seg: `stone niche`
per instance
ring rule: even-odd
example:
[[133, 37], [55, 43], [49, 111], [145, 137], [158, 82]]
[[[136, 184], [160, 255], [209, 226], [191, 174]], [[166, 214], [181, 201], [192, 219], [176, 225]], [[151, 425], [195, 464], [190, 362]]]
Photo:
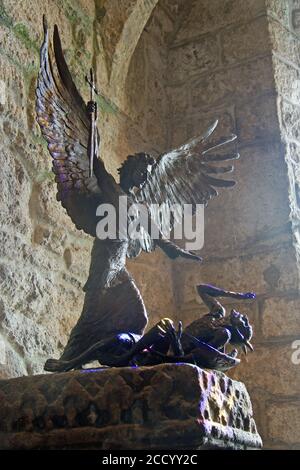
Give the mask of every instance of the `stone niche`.
[[[255, 327], [255, 353], [230, 375], [245, 382], [252, 398], [255, 418], [267, 448], [300, 448], [299, 390], [300, 384], [299, 366], [291, 361], [292, 345], [300, 336], [299, 307], [300, 201], [300, 159], [299, 0], [65, 0], [0, 0], [0, 156], [0, 226], [0, 375], [3, 379], [41, 373], [47, 357], [59, 357], [82, 308], [83, 298], [82, 288], [87, 277], [92, 239], [77, 231], [55, 198], [56, 189], [51, 175], [50, 158], [35, 121], [34, 94], [42, 35], [42, 13], [46, 14], [49, 24], [57, 23], [61, 32], [68, 63], [85, 98], [88, 93], [83, 78], [93, 60], [99, 87], [111, 101], [103, 101], [99, 125], [102, 139], [102, 156], [109, 171], [114, 172], [128, 154], [143, 150], [157, 154], [184, 142], [201, 131], [218, 116], [220, 120], [220, 134], [237, 133], [241, 157], [235, 166], [236, 188], [223, 194], [209, 205], [205, 217], [204, 263], [200, 268], [178, 261], [171, 263], [158, 252], [130, 261], [128, 265], [143, 295], [152, 324], [165, 315], [189, 324], [203, 312], [194, 292], [194, 284], [208, 282], [230, 289], [253, 289], [258, 293], [257, 301], [246, 306], [246, 312]], [[0, 385], [17, 397], [23, 387], [27, 394], [21, 403], [24, 419], [17, 417], [18, 405], [6, 401], [7, 420], [1, 438], [6, 447], [15, 445], [26, 436], [39, 447], [45, 446], [45, 435], [54, 436], [64, 432], [60, 416], [70, 416], [68, 401], [54, 409], [60, 398], [58, 383], [81, 390], [77, 402], [94, 394], [85, 387], [98, 389], [97, 380], [122, 382], [133, 373], [144, 394], [154, 390], [144, 378], [151, 370], [112, 371], [82, 374], [78, 372], [51, 377], [17, 378], [10, 382], [4, 381]], [[200, 437], [200, 429], [223, 429], [221, 418], [200, 418], [198, 406], [200, 391], [194, 368], [188, 368], [196, 383], [191, 400], [193, 425]], [[75, 427], [77, 411], [71, 421], [68, 436], [80, 435], [82, 425]], [[109, 426], [86, 425], [92, 434], [108, 432]], [[214, 378], [218, 384], [220, 374], [196, 372]], [[133, 424], [124, 423], [120, 427], [133, 431]], [[205, 422], [219, 423], [217, 427], [201, 426]], [[154, 417], [144, 428], [154, 429]], [[242, 429], [230, 422], [228, 429]], [[47, 411], [40, 414], [39, 405]], [[69, 446], [80, 446], [76, 440]], [[38, 422], [35, 416], [45, 416]]]
[[51, 375], [41, 375], [0, 381], [0, 449], [180, 449], [259, 449], [263, 444], [256, 429], [250, 398], [243, 383], [233, 380], [221, 373], [203, 370], [195, 366], [184, 364], [170, 364], [150, 367], [133, 368], [91, 369]]

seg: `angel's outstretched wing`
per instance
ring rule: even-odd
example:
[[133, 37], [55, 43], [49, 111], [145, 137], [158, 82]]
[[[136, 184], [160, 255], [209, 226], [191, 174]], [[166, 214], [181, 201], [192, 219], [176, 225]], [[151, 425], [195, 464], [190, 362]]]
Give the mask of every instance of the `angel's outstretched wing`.
[[[234, 141], [237, 137], [233, 135], [209, 144], [209, 139], [217, 126], [217, 120], [205, 134], [188, 142], [180, 147], [158, 157], [157, 163], [145, 184], [136, 194], [137, 202], [147, 204], [152, 218], [158, 226], [163, 234], [168, 234], [175, 222], [181, 220], [181, 209], [184, 204], [191, 204], [194, 210], [197, 203], [206, 205], [211, 198], [218, 195], [216, 187], [233, 187], [236, 181], [224, 179], [218, 176], [233, 171], [233, 166], [220, 166], [216, 163], [240, 158], [237, 153], [224, 153], [225, 145]], [[171, 210], [172, 218], [164, 217], [164, 210]]]
[[96, 224], [96, 209], [102, 200], [101, 190], [95, 175], [95, 170], [100, 174], [106, 172], [102, 160], [94, 159], [94, 175], [89, 178], [89, 161], [87, 153], [89, 141], [89, 129], [90, 123], [85, 104], [74, 83], [64, 58], [57, 26], [54, 27], [53, 44], [49, 41], [49, 35], [47, 25], [44, 18], [44, 40], [40, 55], [40, 68], [36, 91], [36, 107], [37, 119], [43, 135], [47, 142], [49, 151], [53, 159], [53, 170], [58, 188], [57, 197], [78, 229], [82, 229], [90, 235], [95, 236]]

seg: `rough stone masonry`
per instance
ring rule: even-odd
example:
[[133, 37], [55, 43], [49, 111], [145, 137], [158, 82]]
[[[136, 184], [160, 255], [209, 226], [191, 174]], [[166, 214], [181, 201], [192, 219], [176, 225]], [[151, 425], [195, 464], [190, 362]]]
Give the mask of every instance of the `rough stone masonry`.
[[173, 268], [159, 252], [130, 263], [130, 268], [143, 294], [152, 324], [164, 315], [190, 322], [203, 312], [192, 289], [195, 283], [208, 282], [228, 288], [257, 290], [258, 300], [245, 309], [255, 327], [255, 352], [245, 367], [241, 366], [233, 375], [245, 382], [253, 400], [255, 417], [266, 447], [300, 448], [299, 366], [291, 361], [293, 341], [300, 338], [299, 294], [299, 151], [300, 93], [299, 66], [300, 2], [296, 0], [78, 0], [22, 1], [0, 0], [0, 193], [1, 197], [0, 226], [0, 373], [3, 378], [39, 373], [46, 358], [59, 355], [82, 308], [83, 294], [81, 290], [86, 279], [91, 245], [89, 238], [76, 231], [56, 200], [50, 158], [35, 123], [34, 94], [39, 59], [38, 53], [42, 38], [42, 14], [46, 14], [49, 24], [57, 23], [61, 31], [68, 62], [84, 97], [89, 96], [83, 77], [92, 64], [96, 72], [98, 86], [109, 99], [100, 101], [101, 115], [102, 156], [110, 172], [130, 153], [144, 149], [157, 154], [200, 132], [216, 116], [221, 120], [220, 134], [232, 131], [238, 133], [241, 158], [235, 167], [238, 187], [212, 202], [205, 214], [204, 264], [199, 269], [180, 261]]
[[0, 449], [119, 449], [196, 449], [213, 448], [258, 449], [262, 444], [253, 418], [251, 402], [244, 384], [230, 379], [220, 372], [202, 370], [195, 366], [184, 364], [166, 364], [152, 367], [91, 370], [39, 376], [18, 378], [0, 381], [1, 408], [0, 413]]
[[[299, 102], [300, 93], [299, 70], [299, 23], [300, 1], [274, 0], [196, 1], [178, 29], [169, 50], [169, 81], [168, 86], [171, 119], [169, 131], [170, 145], [194, 135], [198, 129], [218, 115], [222, 124], [221, 133], [237, 132], [241, 157], [234, 170], [239, 187], [212, 202], [205, 215], [204, 263], [199, 271], [192, 266], [175, 266], [173, 274], [178, 318], [196, 318], [202, 310], [193, 288], [195, 284], [208, 281], [228, 288], [251, 289], [257, 293], [257, 300], [244, 310], [255, 325], [254, 338], [255, 353], [231, 375], [245, 382], [253, 400], [254, 412], [266, 448], [300, 448], [300, 423], [299, 404], [300, 368], [292, 359], [294, 341], [300, 339], [299, 262]], [[228, 303], [228, 309], [240, 306]]]

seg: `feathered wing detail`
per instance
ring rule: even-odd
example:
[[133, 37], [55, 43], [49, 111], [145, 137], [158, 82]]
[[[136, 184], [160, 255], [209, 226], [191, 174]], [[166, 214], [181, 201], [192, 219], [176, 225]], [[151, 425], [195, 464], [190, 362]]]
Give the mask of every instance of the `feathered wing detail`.
[[[169, 233], [175, 222], [181, 220], [181, 209], [184, 204], [192, 204], [194, 210], [197, 203], [206, 205], [211, 198], [218, 195], [217, 188], [222, 187], [227, 188], [235, 185], [235, 181], [224, 179], [220, 176], [233, 171], [233, 165], [219, 167], [218, 163], [239, 158], [238, 153], [224, 153], [225, 146], [235, 140], [237, 136], [233, 135], [209, 144], [209, 140], [219, 121], [215, 121], [203, 135], [192, 140], [180, 147], [158, 157], [157, 162], [150, 176], [145, 184], [136, 194], [136, 201], [147, 205], [152, 218], [166, 237]], [[172, 208], [172, 218], [167, 217], [167, 212]]]
[[[40, 68], [36, 91], [36, 107], [37, 119], [43, 135], [47, 142], [49, 151], [53, 159], [53, 169], [57, 186], [57, 197], [78, 229], [82, 229], [90, 235], [95, 236], [96, 222], [96, 209], [101, 202], [101, 191], [95, 176], [89, 177], [89, 161], [87, 153], [89, 136], [89, 119], [84, 102], [78, 91], [72, 79], [63, 55], [60, 38], [57, 27], [54, 28], [53, 45], [49, 41], [49, 35], [46, 22], [44, 19], [44, 40], [40, 54]], [[97, 159], [94, 159], [94, 168], [97, 167], [98, 172], [105, 171], [103, 163]]]

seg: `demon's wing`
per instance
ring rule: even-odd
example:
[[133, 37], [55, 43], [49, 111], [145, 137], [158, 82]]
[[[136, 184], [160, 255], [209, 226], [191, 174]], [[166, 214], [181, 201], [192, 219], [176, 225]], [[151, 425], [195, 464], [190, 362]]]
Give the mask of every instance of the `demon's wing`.
[[[49, 41], [49, 35], [46, 22], [44, 19], [44, 40], [40, 55], [40, 68], [36, 92], [36, 105], [37, 119], [43, 135], [47, 142], [49, 151], [53, 159], [53, 170], [58, 189], [57, 197], [78, 229], [83, 229], [86, 233], [95, 236], [96, 222], [96, 209], [101, 202], [101, 189], [98, 184], [95, 174], [89, 178], [89, 160], [87, 152], [89, 137], [89, 127], [90, 123], [85, 104], [74, 83], [64, 58], [57, 26], [54, 27], [53, 44]], [[98, 173], [105, 172], [104, 163], [96, 158], [94, 162], [94, 173], [96, 168]]]
[[[194, 211], [197, 203], [206, 205], [211, 198], [218, 195], [217, 187], [234, 187], [235, 181], [221, 178], [220, 175], [233, 171], [233, 165], [221, 166], [217, 163], [239, 158], [238, 154], [232, 151], [225, 153], [227, 144], [231, 144], [236, 138], [235, 134], [210, 143], [210, 138], [218, 124], [217, 120], [205, 134], [190, 141], [180, 147], [158, 157], [157, 163], [144, 186], [135, 194], [138, 202], [147, 204], [152, 218], [158, 226], [163, 234], [168, 234], [175, 222], [181, 220], [181, 209], [184, 204], [191, 204]], [[172, 218], [163, 215], [170, 209], [171, 209]]]

